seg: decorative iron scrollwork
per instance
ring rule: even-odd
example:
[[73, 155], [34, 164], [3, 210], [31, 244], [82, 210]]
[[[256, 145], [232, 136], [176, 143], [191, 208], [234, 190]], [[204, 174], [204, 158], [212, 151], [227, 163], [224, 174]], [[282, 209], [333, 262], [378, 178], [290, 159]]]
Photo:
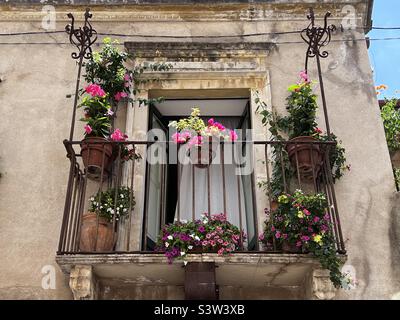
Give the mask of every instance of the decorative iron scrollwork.
[[306, 42], [308, 46], [306, 54], [305, 69], [306, 73], [308, 70], [308, 62], [309, 58], [313, 58], [317, 56], [317, 55], [321, 58], [327, 58], [330, 54], [326, 51], [321, 51], [321, 49], [329, 44], [331, 40], [332, 31], [333, 33], [337, 29], [335, 25], [328, 25], [328, 19], [331, 15], [330, 11], [326, 13], [324, 19], [324, 26], [320, 27], [315, 25], [315, 15], [313, 10], [311, 7], [310, 12], [307, 16], [307, 19], [311, 21], [308, 27], [301, 31], [301, 35], [302, 39]]
[[70, 13], [66, 16], [71, 19], [71, 23], [66, 26], [65, 30], [69, 36], [70, 43], [76, 46], [78, 50], [77, 52], [73, 52], [70, 56], [74, 59], [84, 58], [85, 59], [90, 59], [92, 56], [92, 50], [91, 46], [96, 42], [97, 38], [97, 32], [93, 28], [89, 20], [92, 16], [88, 7], [85, 12], [84, 18], [85, 18], [83, 27], [75, 28], [75, 19], [72, 13]]

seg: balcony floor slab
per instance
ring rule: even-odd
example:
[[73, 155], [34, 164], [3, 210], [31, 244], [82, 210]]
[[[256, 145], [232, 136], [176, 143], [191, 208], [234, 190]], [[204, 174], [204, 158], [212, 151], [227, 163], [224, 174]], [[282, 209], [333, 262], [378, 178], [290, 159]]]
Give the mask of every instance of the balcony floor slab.
[[[297, 287], [302, 285], [307, 275], [314, 269], [320, 267], [318, 261], [313, 256], [305, 254], [235, 253], [228, 256], [221, 256], [211, 253], [205, 254], [189, 254], [186, 259], [189, 262], [216, 262], [216, 275], [218, 284], [222, 286], [249, 287]], [[184, 285], [184, 262], [177, 259], [170, 265], [163, 254], [145, 253], [134, 253], [98, 254], [57, 255], [56, 260], [62, 270], [68, 274], [72, 266], [79, 265], [90, 265], [98, 279], [109, 282], [114, 282], [136, 285], [147, 285], [151, 286], [168, 285]], [[340, 257], [345, 260], [345, 256]]]

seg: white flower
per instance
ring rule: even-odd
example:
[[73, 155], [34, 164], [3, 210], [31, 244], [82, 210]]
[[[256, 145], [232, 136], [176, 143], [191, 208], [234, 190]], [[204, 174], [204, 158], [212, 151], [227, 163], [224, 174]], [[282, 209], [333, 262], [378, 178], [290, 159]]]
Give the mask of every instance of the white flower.
[[186, 223], [187, 223], [187, 220], [182, 220], [179, 222]]
[[128, 210], [125, 208], [124, 207], [123, 212], [126, 212]]
[[165, 247], [168, 248], [169, 247], [169, 243], [167, 242], [165, 242]]
[[191, 234], [190, 237], [193, 238], [196, 236], [193, 234]]
[[121, 203], [120, 208], [123, 208], [123, 205]]
[[180, 251], [180, 255], [183, 256], [186, 254], [186, 253], [182, 251], [181, 253]]
[[204, 219], [203, 222], [205, 224], [207, 224], [208, 223], [208, 219]]
[[185, 267], [186, 266], [188, 262], [186, 260], [182, 262], [184, 263]]
[[111, 213], [112, 214], [116, 213], [115, 212], [112, 208]]
[[124, 195], [122, 194], [119, 195], [121, 196], [119, 197], [124, 198]]
[[103, 209], [103, 206], [100, 206], [100, 209]]
[[93, 201], [95, 200], [94, 197], [91, 197], [90, 200]]
[[173, 236], [171, 235], [170, 234], [167, 238], [170, 240], [173, 240]]
[[195, 240], [200, 241], [200, 238], [197, 236], [195, 236]]
[[193, 246], [189, 245], [188, 248], [190, 250], [194, 249], [193, 248]]

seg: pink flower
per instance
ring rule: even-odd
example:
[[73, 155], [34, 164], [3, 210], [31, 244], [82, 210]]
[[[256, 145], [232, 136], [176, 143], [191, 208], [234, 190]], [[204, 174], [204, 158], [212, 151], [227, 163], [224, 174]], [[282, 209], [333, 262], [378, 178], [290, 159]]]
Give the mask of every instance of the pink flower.
[[120, 101], [121, 99], [126, 97], [128, 96], [127, 93], [123, 92], [118, 92], [114, 95], [114, 99], [117, 101]]
[[221, 244], [224, 242], [222, 239], [218, 239], [217, 242]]
[[115, 130], [111, 135], [111, 139], [114, 141], [125, 141], [128, 137], [128, 136], [124, 134], [119, 130], [121, 129], [115, 129]]
[[90, 134], [93, 130], [90, 125], [86, 124], [88, 125], [85, 125], [84, 127], [86, 134]]
[[317, 217], [314, 217], [313, 221], [316, 223], [320, 221], [320, 218], [316, 216]]
[[130, 75], [127, 73], [124, 75], [124, 81], [130, 81], [131, 79]]
[[308, 236], [302, 236], [301, 239], [302, 241], [306, 241], [305, 242], [310, 240], [310, 237]]
[[330, 217], [328, 213], [327, 212], [324, 216], [324, 220], [329, 221], [330, 219]]
[[177, 144], [182, 144], [187, 142], [191, 137], [191, 136], [190, 132], [185, 131], [180, 133], [178, 132], [174, 133], [172, 136], [173, 141]]
[[198, 146], [202, 144], [203, 142], [203, 137], [201, 136], [195, 136], [191, 138], [189, 142], [189, 146], [194, 146], [194, 145]]
[[223, 255], [224, 251], [224, 248], [220, 248], [222, 249], [219, 249], [217, 253], [219, 254], [217, 255]]
[[85, 89], [86, 93], [88, 93], [93, 97], [103, 97], [107, 94], [105, 92], [99, 85], [95, 84], [89, 84]]
[[281, 234], [278, 230], [275, 235], [275, 236], [277, 239], [281, 238]]
[[206, 239], [210, 239], [212, 237], [211, 234], [207, 234], [206, 237]]
[[301, 241], [297, 241], [296, 246], [297, 247], [301, 247], [302, 246], [302, 242]]
[[230, 130], [230, 140], [233, 142], [237, 140], [238, 139], [238, 135], [237, 134], [234, 130]]
[[315, 131], [317, 134], [321, 134], [324, 132], [319, 128], [315, 128], [314, 132]]
[[221, 123], [215, 122], [214, 125], [215, 126], [221, 131], [225, 130], [225, 128]]
[[312, 214], [306, 209], [303, 210], [303, 211], [305, 215], [309, 216]]
[[214, 120], [215, 119], [211, 118], [208, 120], [208, 124], [209, 126], [213, 126], [214, 124]]
[[208, 241], [203, 241], [202, 244], [202, 246], [207, 246], [208, 245]]
[[309, 82], [309, 77], [306, 71], [301, 71], [300, 74], [301, 79], [305, 82]]
[[329, 230], [328, 226], [324, 225], [322, 225], [321, 228], [321, 230], [327, 232]]
[[264, 233], [261, 233], [259, 236], [259, 240], [262, 241], [265, 239]]
[[229, 245], [229, 243], [228, 242], [224, 242], [223, 245], [224, 247], [225, 245], [225, 247]]
[[213, 240], [210, 241], [211, 246], [215, 246], [216, 244], [217, 243]]
[[271, 228], [272, 233], [273, 232], [275, 231], [275, 227], [273, 225]]

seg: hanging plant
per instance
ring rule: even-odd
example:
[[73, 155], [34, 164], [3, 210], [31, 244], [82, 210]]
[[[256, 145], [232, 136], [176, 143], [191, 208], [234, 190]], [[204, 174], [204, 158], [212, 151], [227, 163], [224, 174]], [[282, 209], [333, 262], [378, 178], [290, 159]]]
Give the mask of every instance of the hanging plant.
[[287, 148], [279, 144], [272, 145], [272, 177], [268, 188], [266, 180], [258, 184], [276, 199], [277, 195], [284, 191], [284, 187], [283, 183], [285, 178], [287, 185], [287, 189], [289, 189], [290, 180], [293, 176], [298, 164], [300, 169], [306, 178], [312, 178], [318, 175], [324, 160], [323, 152], [317, 144], [296, 144], [293, 142], [306, 142], [319, 141], [323, 142], [332, 141], [336, 143], [333, 147], [330, 147], [329, 159], [331, 168], [333, 181], [340, 179], [347, 170], [350, 170], [350, 166], [346, 164], [345, 150], [337, 136], [333, 133], [329, 136], [325, 134], [317, 126], [316, 118], [317, 104], [317, 97], [313, 92], [312, 85], [314, 84], [309, 79], [307, 73], [303, 72], [300, 75], [301, 79], [299, 83], [291, 86], [287, 89], [290, 93], [287, 99], [287, 116], [281, 116], [274, 112], [269, 111], [266, 104], [256, 97], [257, 111], [262, 117], [262, 125], [269, 125], [269, 131], [271, 134], [271, 140], [276, 141], [285, 141], [285, 137], [292, 139], [293, 144], [289, 144]]

